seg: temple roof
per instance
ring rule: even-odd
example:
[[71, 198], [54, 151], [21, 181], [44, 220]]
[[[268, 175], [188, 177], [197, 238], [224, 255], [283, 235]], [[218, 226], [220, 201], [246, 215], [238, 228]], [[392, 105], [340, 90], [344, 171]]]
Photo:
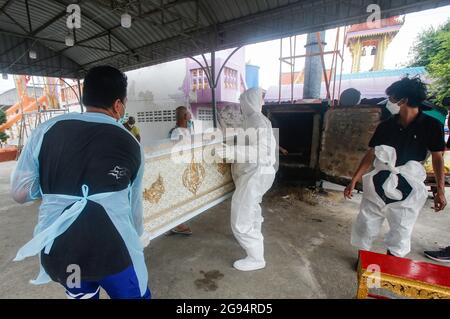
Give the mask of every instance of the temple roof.
[[364, 23], [351, 25], [347, 32], [347, 40], [352, 38], [365, 37], [389, 33], [397, 33], [404, 24], [404, 17], [402, 18], [398, 16], [388, 18], [380, 20], [380, 24], [378, 25], [375, 23]]

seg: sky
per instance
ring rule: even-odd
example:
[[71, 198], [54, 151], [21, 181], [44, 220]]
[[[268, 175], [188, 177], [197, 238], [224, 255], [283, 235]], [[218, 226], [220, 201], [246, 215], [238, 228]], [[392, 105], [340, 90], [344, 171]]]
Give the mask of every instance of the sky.
[[[447, 6], [438, 8], [409, 14], [405, 15], [405, 22], [399, 32], [391, 43], [387, 51], [385, 61], [385, 69], [394, 69], [404, 67], [409, 59], [410, 50], [417, 36], [424, 30], [444, 24], [450, 17], [450, 6]], [[246, 62], [260, 66], [260, 86], [267, 89], [271, 86], [278, 86], [279, 75], [280, 39], [246, 46], [245, 49], [245, 56]], [[326, 51], [333, 50], [336, 37], [336, 29], [326, 30], [326, 35], [325, 40], [327, 44], [324, 49]], [[0, 93], [5, 91], [14, 87], [13, 77], [9, 75], [7, 80], [3, 80], [0, 76]], [[306, 35], [299, 35], [297, 38], [296, 50], [295, 54], [300, 55], [305, 53], [304, 45], [306, 41]], [[345, 47], [344, 54], [344, 58], [343, 73], [349, 73], [351, 68], [351, 57], [349, 49]], [[289, 56], [289, 38], [283, 39], [283, 56]], [[304, 63], [304, 59], [296, 59], [296, 71], [303, 69]], [[325, 59], [326, 66], [330, 69], [332, 55], [328, 55]], [[362, 61], [362, 69], [367, 68], [371, 61]], [[289, 66], [284, 63], [283, 72], [289, 72]], [[343, 39], [343, 27], [341, 30], [340, 44], [342, 47]], [[371, 58], [368, 55], [366, 59]]]
[[[395, 69], [404, 67], [409, 59], [410, 50], [417, 36], [424, 30], [444, 24], [450, 17], [450, 5], [438, 8], [409, 14], [405, 15], [405, 23], [391, 43], [386, 53], [385, 64], [385, 69]], [[260, 86], [266, 89], [271, 86], [277, 86], [279, 79], [279, 70], [280, 40], [275, 40], [246, 46], [246, 62], [260, 66]], [[325, 39], [327, 44], [323, 50], [330, 51], [334, 49], [336, 34], [336, 29], [326, 31]], [[297, 36], [296, 55], [300, 55], [305, 53], [304, 46], [306, 42], [306, 35]], [[344, 54], [344, 60], [343, 73], [350, 73], [351, 69], [351, 58], [350, 51], [346, 48]], [[289, 56], [289, 38], [285, 38], [283, 42], [283, 56]], [[304, 59], [296, 59], [296, 72], [304, 68]], [[326, 67], [330, 69], [331, 63], [332, 55], [328, 55], [325, 60]], [[284, 63], [283, 72], [289, 72], [291, 67]], [[342, 49], [343, 37], [343, 28], [341, 28], [340, 50]]]

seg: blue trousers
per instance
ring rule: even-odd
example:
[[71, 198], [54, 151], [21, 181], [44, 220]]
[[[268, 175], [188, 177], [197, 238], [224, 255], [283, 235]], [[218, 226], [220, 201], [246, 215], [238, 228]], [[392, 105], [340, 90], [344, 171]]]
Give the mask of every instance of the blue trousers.
[[143, 297], [141, 295], [138, 280], [135, 272], [133, 266], [130, 266], [122, 272], [108, 276], [98, 281], [81, 281], [79, 288], [69, 288], [65, 285], [67, 298], [72, 299], [99, 299], [100, 287], [104, 289], [111, 299], [151, 299], [151, 293], [148, 287]]

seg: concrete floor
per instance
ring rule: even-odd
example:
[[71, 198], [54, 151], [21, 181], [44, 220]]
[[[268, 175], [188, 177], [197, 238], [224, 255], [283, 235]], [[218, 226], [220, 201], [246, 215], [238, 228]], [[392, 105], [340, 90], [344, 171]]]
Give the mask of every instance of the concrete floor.
[[[350, 232], [352, 219], [356, 216], [361, 196], [357, 193], [352, 200], [344, 201], [340, 186], [325, 183], [328, 195], [319, 195], [297, 188], [276, 188], [265, 196], [263, 206], [264, 221], [263, 228], [265, 240], [267, 268], [249, 273], [235, 271], [231, 266], [234, 260], [243, 257], [244, 253], [233, 237], [229, 224], [230, 200], [225, 202], [202, 214], [190, 222], [194, 234], [188, 238], [178, 235], [162, 236], [152, 241], [145, 251], [150, 280], [150, 285], [154, 298], [354, 298], [356, 289], [356, 274], [353, 269], [357, 250], [349, 245]], [[63, 291], [56, 283], [35, 287], [27, 282], [37, 274], [38, 258], [30, 258], [21, 262], [12, 262], [17, 250], [30, 239], [36, 220], [38, 203], [23, 205], [15, 204], [9, 196], [9, 176], [16, 162], [0, 163], [0, 298], [65, 298]], [[450, 244], [450, 219], [449, 208], [443, 213], [435, 213], [430, 209], [432, 202], [428, 201], [419, 218], [413, 233], [411, 259], [430, 261], [422, 256], [422, 251]], [[384, 252], [381, 236], [373, 247], [375, 251]]]

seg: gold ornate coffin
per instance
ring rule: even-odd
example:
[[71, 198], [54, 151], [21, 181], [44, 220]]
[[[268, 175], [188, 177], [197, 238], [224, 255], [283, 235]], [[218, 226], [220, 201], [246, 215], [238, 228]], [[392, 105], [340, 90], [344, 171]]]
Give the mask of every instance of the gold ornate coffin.
[[143, 181], [143, 188], [144, 228], [151, 240], [181, 223], [189, 220], [230, 197], [235, 188], [231, 175], [230, 164], [222, 163], [216, 163], [202, 156], [206, 152], [211, 149], [214, 143], [197, 143], [183, 150], [183, 159], [172, 154], [175, 141], [165, 140], [157, 145], [145, 148], [145, 169]]

